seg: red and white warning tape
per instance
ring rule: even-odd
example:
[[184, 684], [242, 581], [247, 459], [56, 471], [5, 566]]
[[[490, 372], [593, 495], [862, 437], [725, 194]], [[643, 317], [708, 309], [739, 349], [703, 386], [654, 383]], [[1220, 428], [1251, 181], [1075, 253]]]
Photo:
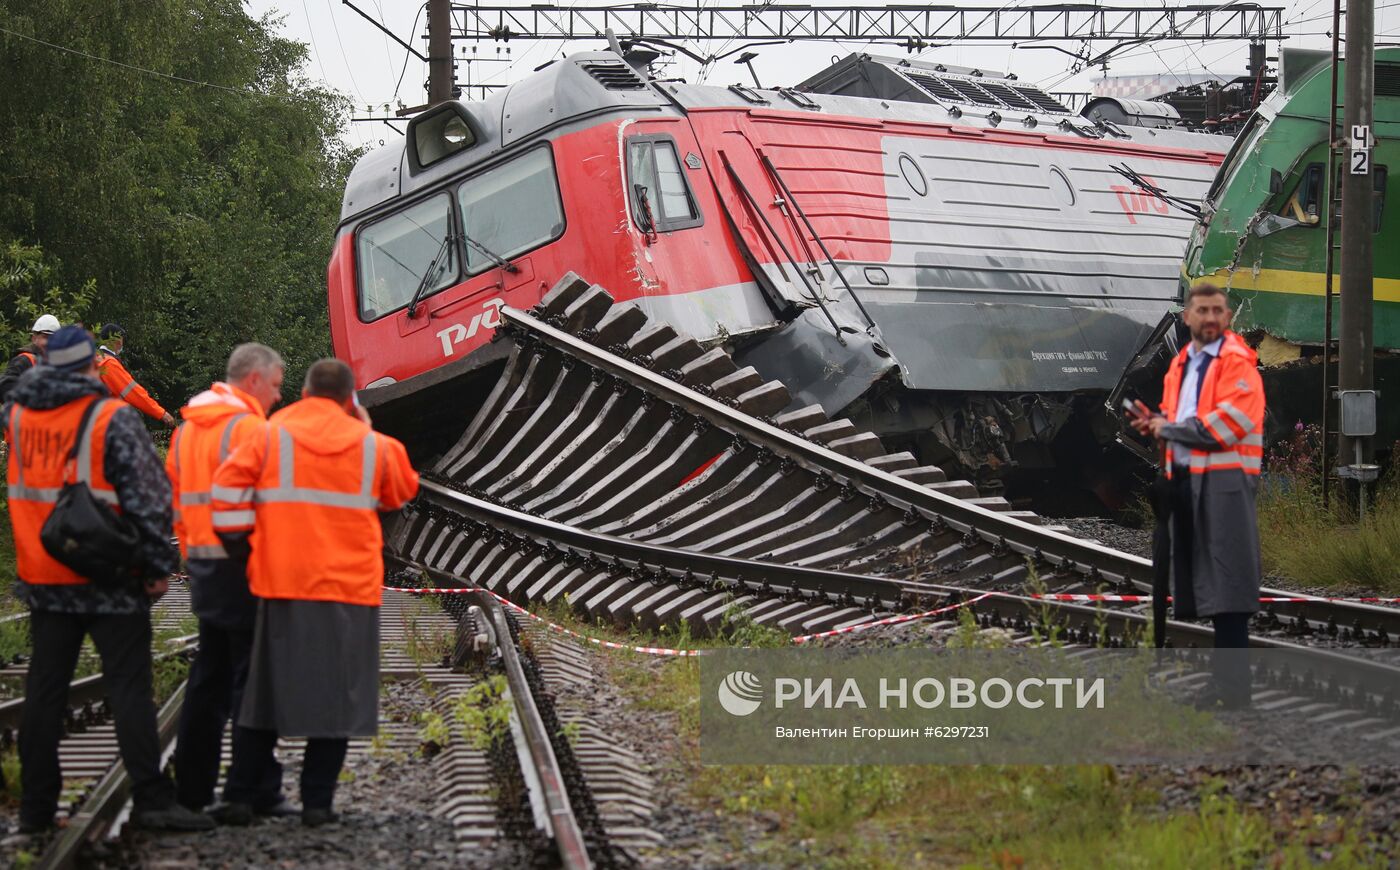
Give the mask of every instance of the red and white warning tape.
[[[541, 624], [553, 631], [605, 648], [622, 650], [651, 655], [683, 657], [697, 656], [709, 653], [711, 649], [680, 649], [638, 646], [601, 639], [570, 629], [531, 612], [490, 590], [476, 587], [451, 587], [411, 588], [393, 587], [395, 591], [416, 595], [483, 593], [490, 595], [507, 608]], [[808, 635], [793, 637], [790, 643], [801, 644], [817, 639], [854, 633], [882, 626], [897, 625], [920, 620], [959, 609], [998, 594], [994, 592], [984, 592], [970, 599], [921, 613], [905, 614]]]
[[[709, 653], [710, 649], [680, 649], [639, 646], [601, 639], [560, 625], [529, 611], [491, 590], [475, 587], [447, 587], [407, 588], [393, 587], [396, 591], [418, 595], [444, 595], [474, 593], [484, 593], [493, 597], [505, 607], [545, 626], [552, 631], [605, 648], [622, 650], [651, 655], [682, 657], [691, 657]], [[960, 609], [994, 596], [1010, 594], [993, 591], [966, 590], [975, 597], [921, 613], [906, 614], [791, 638], [792, 644], [802, 644], [818, 639], [855, 633], [875, 628], [914, 622]], [[1152, 595], [1120, 594], [1035, 593], [1028, 596], [1036, 599], [1066, 602], [1151, 603]], [[1264, 596], [1259, 599], [1261, 603], [1339, 602], [1359, 603], [1400, 604], [1400, 598], [1364, 597]]]
[[550, 621], [529, 611], [491, 590], [475, 587], [408, 588], [392, 587], [397, 591], [410, 594], [425, 595], [430, 594], [443, 595], [452, 594], [483, 593], [491, 596], [505, 607], [545, 626], [550, 630], [605, 648], [624, 650], [653, 655], [684, 657], [697, 656], [709, 651], [698, 649], [675, 649], [659, 647], [642, 647], [606, 640], [581, 633]]
[[[1079, 594], [1057, 593], [1038, 593], [1027, 596], [1038, 599], [1071, 602], [1147, 603], [1153, 600], [1151, 595], [1129, 594]], [[1338, 597], [1304, 596], [1261, 596], [1258, 600], [1262, 603], [1355, 603], [1400, 604], [1400, 597]]]
[[804, 636], [792, 637], [792, 643], [799, 644], [815, 639], [842, 635], [861, 631], [876, 627], [902, 624], [908, 622], [920, 620], [959, 609], [998, 594], [994, 592], [985, 592], [973, 598], [932, 610], [913, 614], [906, 614]]

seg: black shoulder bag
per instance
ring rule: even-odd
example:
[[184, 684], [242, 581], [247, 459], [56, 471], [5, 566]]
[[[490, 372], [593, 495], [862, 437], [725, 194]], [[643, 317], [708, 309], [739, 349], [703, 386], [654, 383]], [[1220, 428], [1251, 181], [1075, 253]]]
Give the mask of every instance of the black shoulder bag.
[[96, 497], [90, 486], [91, 465], [78, 461], [82, 443], [90, 434], [92, 419], [99, 406], [110, 400], [98, 399], [89, 404], [82, 417], [67, 462], [74, 466], [72, 480], [67, 473], [54, 509], [43, 525], [40, 534], [41, 543], [52, 557], [78, 574], [99, 585], [109, 586], [131, 583], [133, 559], [139, 538], [132, 524]]

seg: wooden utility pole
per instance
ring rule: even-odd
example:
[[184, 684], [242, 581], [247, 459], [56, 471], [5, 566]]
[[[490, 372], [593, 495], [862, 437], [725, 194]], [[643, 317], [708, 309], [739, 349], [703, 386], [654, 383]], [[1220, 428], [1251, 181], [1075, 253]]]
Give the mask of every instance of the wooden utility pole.
[[[1374, 0], [1349, 0], [1347, 7], [1345, 63], [1344, 133], [1348, 143], [1342, 172], [1341, 265], [1338, 382], [1339, 390], [1370, 390], [1374, 388], [1373, 301], [1373, 168], [1370, 164], [1373, 118], [1374, 80]], [[1374, 457], [1370, 438], [1353, 439], [1344, 436], [1339, 439], [1339, 465], [1358, 461], [1370, 463]], [[1363, 442], [1358, 453], [1356, 441]]]
[[428, 0], [429, 62], [428, 107], [453, 99], [454, 81], [453, 58], [451, 35], [451, 0]]

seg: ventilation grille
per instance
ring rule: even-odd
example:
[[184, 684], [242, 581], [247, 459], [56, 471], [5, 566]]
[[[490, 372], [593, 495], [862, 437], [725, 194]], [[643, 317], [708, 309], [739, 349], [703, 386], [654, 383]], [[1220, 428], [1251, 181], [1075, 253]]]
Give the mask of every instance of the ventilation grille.
[[985, 90], [977, 83], [966, 79], [945, 78], [944, 80], [948, 85], [962, 94], [964, 102], [969, 102], [979, 105], [996, 107], [1002, 105], [999, 101]]
[[1035, 111], [1038, 107], [1034, 103], [1008, 85], [990, 81], [981, 81], [980, 86], [1007, 107], [1024, 109]]
[[1042, 111], [1058, 114], [1075, 114], [1072, 110], [1047, 93], [1037, 88], [1030, 86], [1017, 85], [1012, 87], [1016, 92], [1033, 102]]
[[617, 61], [594, 61], [581, 64], [584, 70], [608, 90], [646, 90], [646, 84], [627, 64]]
[[959, 93], [948, 86], [940, 79], [932, 75], [922, 73], [905, 71], [904, 75], [939, 100], [962, 103], [963, 99]]
[[1392, 62], [1377, 62], [1375, 66], [1374, 92], [1376, 96], [1388, 96], [1395, 97], [1400, 96], [1400, 63]]
[[1037, 111], [1055, 114], [1074, 114], [1071, 110], [1045, 92], [1032, 86], [987, 79], [972, 79], [901, 69], [903, 75], [940, 102], [968, 104], [1022, 111]]

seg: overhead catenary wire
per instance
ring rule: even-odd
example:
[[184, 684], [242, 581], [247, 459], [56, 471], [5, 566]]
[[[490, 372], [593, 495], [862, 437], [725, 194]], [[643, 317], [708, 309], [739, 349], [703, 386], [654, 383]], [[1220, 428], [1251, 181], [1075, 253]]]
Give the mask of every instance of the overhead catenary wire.
[[338, 47], [351, 82], [354, 91], [361, 101], [365, 100], [364, 93], [357, 82], [340, 34], [334, 10], [330, 0], [325, 0], [329, 16]]
[[[408, 63], [413, 54], [409, 51], [405, 50], [404, 62], [402, 66], [400, 74], [393, 93], [393, 99], [397, 100], [399, 96], [402, 83]], [[418, 23], [424, 10], [426, 9], [427, 3], [423, 2], [419, 7], [409, 31], [409, 38], [413, 38], [413, 34], [417, 31]]]
[[[389, 75], [393, 76], [392, 67], [392, 57], [389, 39], [387, 35], [381, 34], [381, 39], [385, 51], [386, 65]], [[383, 28], [388, 30], [380, 0], [373, 0], [380, 23]]]

